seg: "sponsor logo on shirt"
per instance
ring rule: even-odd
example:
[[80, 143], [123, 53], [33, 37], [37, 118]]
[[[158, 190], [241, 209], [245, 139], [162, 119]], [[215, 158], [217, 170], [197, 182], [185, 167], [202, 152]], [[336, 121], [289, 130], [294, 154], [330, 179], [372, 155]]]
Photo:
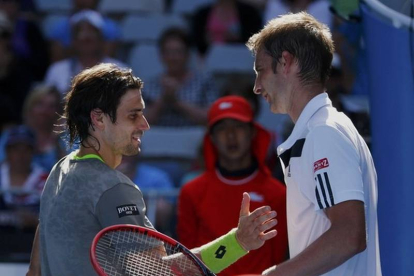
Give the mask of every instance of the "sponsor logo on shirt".
[[133, 204], [127, 204], [129, 205], [124, 205], [116, 207], [118, 214], [119, 218], [126, 216], [133, 215], [139, 215], [139, 211], [137, 205]]
[[319, 160], [314, 163], [314, 172], [318, 171], [319, 170], [324, 168], [329, 167], [329, 163], [327, 158], [324, 158]]

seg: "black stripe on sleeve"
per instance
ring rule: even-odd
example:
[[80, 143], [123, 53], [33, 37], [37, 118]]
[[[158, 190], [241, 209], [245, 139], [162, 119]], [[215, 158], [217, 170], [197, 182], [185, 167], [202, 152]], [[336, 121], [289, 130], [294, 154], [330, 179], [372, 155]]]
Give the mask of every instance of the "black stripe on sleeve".
[[322, 178], [320, 174], [317, 175], [318, 180], [321, 190], [325, 204], [325, 208], [331, 207], [330, 206], [330, 205], [327, 200], [325, 189], [325, 187], [324, 187]]
[[[318, 205], [320, 209], [323, 209], [323, 207], [319, 193], [318, 189], [317, 188], [317, 184], [315, 187], [315, 193]], [[317, 183], [317, 179], [315, 176], [315, 180]]]
[[329, 179], [327, 172], [324, 172], [324, 175], [326, 184], [328, 191], [332, 206], [336, 205], [335, 204], [333, 195]]

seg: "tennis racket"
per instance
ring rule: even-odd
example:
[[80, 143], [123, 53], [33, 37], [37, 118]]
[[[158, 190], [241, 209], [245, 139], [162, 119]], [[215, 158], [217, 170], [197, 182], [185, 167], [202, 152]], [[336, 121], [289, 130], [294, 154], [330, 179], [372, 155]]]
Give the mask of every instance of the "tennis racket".
[[134, 225], [123, 224], [111, 226], [103, 229], [94, 238], [90, 251], [90, 256], [92, 264], [96, 272], [101, 276], [207, 276], [215, 276], [192, 252], [181, 244], [170, 237], [151, 229]]

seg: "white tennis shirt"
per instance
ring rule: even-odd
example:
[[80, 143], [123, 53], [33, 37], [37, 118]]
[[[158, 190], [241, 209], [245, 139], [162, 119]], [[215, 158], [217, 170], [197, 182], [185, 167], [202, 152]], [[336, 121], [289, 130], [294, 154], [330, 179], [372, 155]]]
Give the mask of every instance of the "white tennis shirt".
[[289, 138], [277, 148], [278, 154], [281, 158], [287, 186], [287, 214], [289, 245], [291, 258], [295, 257], [326, 231], [330, 228], [330, 222], [323, 210], [345, 201], [356, 200], [364, 202], [367, 234], [367, 246], [366, 250], [356, 255], [343, 264], [322, 276], [381, 276], [378, 236], [377, 217], [377, 176], [370, 152], [365, 142], [348, 117], [334, 108], [326, 92], [313, 98], [306, 106], [300, 116]]

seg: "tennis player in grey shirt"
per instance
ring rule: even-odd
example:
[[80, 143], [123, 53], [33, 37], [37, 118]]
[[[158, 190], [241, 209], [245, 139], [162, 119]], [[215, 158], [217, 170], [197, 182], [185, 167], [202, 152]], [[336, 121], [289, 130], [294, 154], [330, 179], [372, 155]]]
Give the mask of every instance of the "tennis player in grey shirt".
[[[89, 249], [96, 234], [105, 227], [118, 224], [132, 224], [153, 228], [146, 215], [146, 208], [141, 191], [130, 179], [114, 169], [121, 163], [123, 156], [133, 156], [140, 152], [141, 138], [145, 131], [149, 129], [149, 125], [143, 113], [145, 106], [142, 96], [142, 81], [133, 75], [131, 70], [121, 69], [111, 64], [100, 64], [79, 73], [72, 81], [72, 87], [65, 98], [64, 117], [71, 147], [77, 140], [80, 147], [57, 163], [52, 170], [46, 183], [41, 199], [40, 220], [33, 246], [30, 266], [27, 275], [59, 276], [74, 275], [96, 275], [92, 267], [89, 256]], [[278, 223], [275, 219], [276, 213], [267, 206], [262, 207], [250, 212], [249, 208], [250, 198], [246, 192], [242, 201], [239, 223], [235, 231], [228, 234], [235, 235], [235, 244], [247, 252], [260, 247], [269, 239], [277, 235], [275, 230], [268, 230]], [[200, 254], [201, 249], [192, 252]]]

